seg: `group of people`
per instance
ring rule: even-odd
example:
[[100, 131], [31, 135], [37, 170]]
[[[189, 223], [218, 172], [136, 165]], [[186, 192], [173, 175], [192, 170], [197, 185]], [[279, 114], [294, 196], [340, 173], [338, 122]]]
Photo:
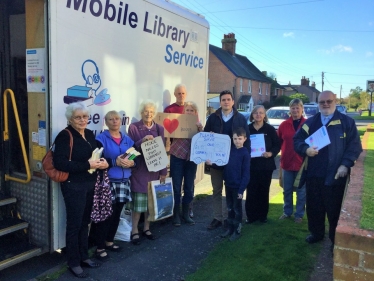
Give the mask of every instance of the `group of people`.
[[[290, 118], [280, 125], [278, 132], [268, 124], [265, 109], [262, 105], [255, 106], [251, 113], [249, 126], [245, 117], [235, 109], [233, 93], [224, 90], [220, 95], [220, 108], [208, 117], [204, 128], [198, 120], [196, 124], [198, 131], [210, 132], [228, 135], [232, 141], [228, 164], [224, 166], [211, 165], [210, 171], [213, 190], [213, 220], [207, 229], [212, 230], [224, 225], [224, 214], [222, 204], [222, 191], [225, 184], [227, 211], [227, 223], [221, 237], [228, 237], [233, 241], [240, 237], [242, 221], [242, 206], [243, 192], [247, 190], [245, 203], [246, 223], [250, 224], [259, 221], [266, 224], [269, 207], [269, 191], [273, 172], [276, 168], [274, 157], [281, 151], [281, 162], [284, 193], [284, 211], [280, 219], [290, 218], [293, 213], [293, 199], [294, 183], [298, 173], [303, 172], [303, 176], [306, 180], [306, 187], [301, 184], [297, 189], [296, 210], [294, 214], [295, 222], [301, 223], [306, 205], [310, 235], [305, 239], [309, 243], [319, 242], [324, 236], [324, 220], [326, 212], [330, 225], [330, 239], [334, 244], [334, 236], [349, 169], [353, 166], [361, 151], [361, 144], [353, 120], [334, 109], [336, 104], [334, 94], [329, 91], [322, 92], [319, 96], [320, 113], [307, 120], [302, 116], [303, 107], [302, 100], [294, 99], [290, 104]], [[131, 161], [123, 156], [131, 146], [141, 153], [141, 144], [160, 135], [165, 142], [164, 128], [153, 120], [157, 112], [157, 105], [151, 101], [145, 101], [140, 104], [139, 112], [142, 120], [129, 125], [128, 135], [121, 131], [121, 119], [118, 111], [109, 111], [105, 116], [105, 123], [108, 129], [95, 137], [92, 131], [86, 129], [90, 113], [82, 103], [72, 103], [66, 108], [67, 129], [72, 133], [73, 143], [70, 156], [70, 134], [64, 129], [57, 136], [55, 142], [54, 164], [56, 169], [70, 173], [68, 179], [60, 185], [66, 207], [66, 246], [69, 270], [78, 278], [84, 278], [88, 276], [82, 267], [96, 268], [102, 264], [88, 257], [88, 240], [92, 241], [97, 247], [95, 254], [96, 260], [105, 261], [109, 258], [108, 251], [117, 252], [122, 248], [114, 243], [114, 237], [117, 230], [124, 205], [132, 210], [132, 219], [131, 242], [135, 245], [141, 244], [141, 236], [151, 240], [157, 239], [151, 231], [148, 216], [148, 182], [155, 180], [163, 181], [167, 175], [167, 168], [154, 172], [148, 171], [144, 158], [140, 156]], [[194, 182], [198, 165], [190, 161], [191, 139], [170, 139], [170, 174], [172, 178], [174, 196], [173, 225], [180, 226], [182, 218], [189, 225], [196, 224], [189, 213], [194, 194]], [[90, 232], [89, 227], [96, 180], [107, 169], [111, 190], [116, 195], [112, 205], [113, 214], [103, 222], [91, 223]], [[198, 109], [195, 103], [185, 101], [187, 94], [186, 85], [178, 84], [173, 91], [177, 101], [166, 108], [163, 112], [198, 115]], [[326, 126], [331, 142], [326, 148], [310, 147], [304, 140], [322, 126]], [[251, 157], [250, 135], [263, 133], [266, 148], [259, 157]], [[92, 150], [104, 147], [102, 157], [97, 160], [91, 160]], [[143, 230], [139, 233], [139, 220], [144, 213]], [[90, 168], [96, 172], [89, 173]]]

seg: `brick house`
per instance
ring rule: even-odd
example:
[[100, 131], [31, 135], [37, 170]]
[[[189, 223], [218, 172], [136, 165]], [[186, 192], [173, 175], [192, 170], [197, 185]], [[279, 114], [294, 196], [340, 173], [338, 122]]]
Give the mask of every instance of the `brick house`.
[[289, 96], [295, 93], [300, 93], [304, 94], [308, 96], [310, 102], [317, 102], [320, 91], [315, 88], [315, 82], [312, 82], [311, 86], [310, 83], [309, 78], [305, 78], [305, 76], [303, 76], [301, 80], [301, 84], [299, 85], [292, 85], [290, 81], [288, 85], [282, 85], [285, 89], [285, 95]]
[[215, 96], [223, 90], [229, 90], [233, 92], [236, 108], [243, 111], [252, 110], [253, 106], [270, 100], [271, 83], [267, 77], [254, 65], [251, 62], [247, 57], [235, 53], [236, 47], [236, 43], [235, 34], [231, 33], [229, 34], [225, 34], [222, 40], [222, 48], [211, 45], [209, 45], [209, 57], [208, 80], [208, 99]]

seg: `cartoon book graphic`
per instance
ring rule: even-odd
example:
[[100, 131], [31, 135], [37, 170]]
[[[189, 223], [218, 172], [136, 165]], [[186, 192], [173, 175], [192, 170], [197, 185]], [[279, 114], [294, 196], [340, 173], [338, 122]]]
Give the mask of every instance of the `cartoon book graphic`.
[[92, 88], [84, 86], [74, 85], [76, 86], [71, 87], [67, 89], [67, 96], [83, 98], [87, 98], [86, 99], [92, 96]]
[[93, 99], [92, 97], [88, 98], [84, 98], [68, 96], [64, 96], [63, 100], [65, 104], [68, 104], [76, 102], [80, 102], [86, 105], [87, 106], [89, 106], [93, 104]]

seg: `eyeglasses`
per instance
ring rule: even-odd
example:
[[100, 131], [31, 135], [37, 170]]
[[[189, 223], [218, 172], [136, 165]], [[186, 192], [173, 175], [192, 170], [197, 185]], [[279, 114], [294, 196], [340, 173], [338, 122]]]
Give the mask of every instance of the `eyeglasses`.
[[81, 116], [76, 116], [72, 117], [73, 119], [77, 121], [84, 120], [88, 120], [89, 118], [89, 116], [88, 115], [85, 115]]
[[152, 115], [155, 113], [152, 111], [144, 111], [143, 112], [145, 115], [150, 114], [148, 115]]
[[319, 101], [318, 103], [321, 105], [328, 104], [328, 105], [332, 104], [333, 100], [327, 100], [323, 101]]

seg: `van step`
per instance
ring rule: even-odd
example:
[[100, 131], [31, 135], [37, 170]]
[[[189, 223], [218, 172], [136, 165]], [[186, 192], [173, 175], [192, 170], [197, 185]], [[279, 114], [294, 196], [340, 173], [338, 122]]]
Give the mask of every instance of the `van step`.
[[9, 197], [1, 195], [0, 196], [0, 206], [2, 206], [10, 204], [17, 202], [17, 199], [13, 197]]
[[4, 269], [18, 263], [40, 254], [42, 253], [42, 249], [31, 244], [25, 239], [20, 238], [13, 234], [5, 236], [0, 239], [0, 270]]
[[29, 224], [25, 221], [20, 219], [14, 218], [5, 218], [2, 220], [0, 220], [0, 236], [2, 236], [16, 231], [19, 230], [27, 228]]

